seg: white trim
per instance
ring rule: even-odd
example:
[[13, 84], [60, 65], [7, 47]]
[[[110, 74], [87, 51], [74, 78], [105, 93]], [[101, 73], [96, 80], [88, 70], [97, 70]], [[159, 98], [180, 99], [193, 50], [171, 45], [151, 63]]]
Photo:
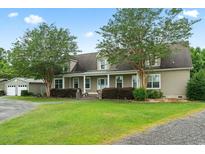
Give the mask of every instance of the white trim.
[[117, 77], [122, 77], [122, 89], [124, 85], [124, 82], [123, 75], [117, 75], [119, 76], [115, 76], [115, 88], [117, 88], [117, 79], [116, 81]]
[[97, 95], [99, 93], [95, 92], [88, 92], [88, 94], [96, 94]]
[[73, 85], [73, 89], [74, 87], [74, 79], [77, 79], [78, 83], [78, 89], [80, 87], [79, 84], [79, 77], [74, 77], [73, 79], [72, 77]]
[[161, 63], [161, 58], [155, 58], [154, 61], [155, 59], [155, 63], [152, 65], [150, 65], [150, 60], [146, 60], [145, 62], [145, 66], [148, 67], [159, 67]]
[[28, 93], [30, 88], [30, 83], [27, 83], [27, 87]]
[[[103, 57], [97, 59], [97, 70], [102, 71], [110, 69], [109, 68], [109, 64], [107, 58], [101, 58]], [[102, 61], [104, 61], [104, 69], [101, 68], [102, 65]]]
[[98, 78], [97, 79], [97, 90], [100, 90], [100, 88], [98, 88], [98, 82], [100, 79], [104, 79], [105, 81], [105, 89], [107, 86], [106, 82], [107, 84], [106, 80], [108, 79], [105, 77], [100, 77]]
[[[64, 77], [74, 77], [86, 75], [89, 76], [95, 76], [104, 75], [106, 76], [108, 74], [113, 75], [132, 74], [136, 74], [137, 70], [128, 70], [122, 71], [106, 70], [102, 70], [100, 71], [93, 71], [81, 73], [76, 73], [64, 74], [60, 74]], [[185, 68], [177, 68], [161, 69], [157, 69], [145, 70], [145, 72], [154, 72], [158, 71], [156, 72], [169, 71], [185, 70], [191, 70], [192, 68], [193, 67], [189, 67]]]
[[[153, 75], [159, 75], [159, 88], [145, 88], [148, 89], [161, 89], [161, 74], [157, 73], [151, 73], [153, 74], [149, 74], [146, 76]], [[146, 82], [146, 84], [147, 84], [147, 83]]]
[[132, 80], [131, 78], [132, 82], [131, 85], [132, 83], [131, 87], [135, 88], [134, 86], [133, 85], [133, 80], [135, 76], [137, 81], [136, 80], [137, 83], [137, 87], [136, 88], [138, 88], [140, 87], [139, 77], [138, 74], [134, 74], [136, 75], [132, 75]]
[[86, 84], [85, 86], [86, 82], [85, 84], [86, 76], [84, 74], [83, 79], [83, 90], [84, 94], [86, 91]]
[[86, 81], [85, 84], [85, 88], [86, 90], [90, 90], [91, 88], [91, 77], [85, 77], [85, 81], [87, 79], [89, 79], [89, 82], [90, 88], [86, 88]]
[[62, 89], [65, 89], [65, 78], [63, 76], [62, 81]]
[[109, 89], [110, 85], [110, 76], [111, 75], [107, 74], [107, 86]]

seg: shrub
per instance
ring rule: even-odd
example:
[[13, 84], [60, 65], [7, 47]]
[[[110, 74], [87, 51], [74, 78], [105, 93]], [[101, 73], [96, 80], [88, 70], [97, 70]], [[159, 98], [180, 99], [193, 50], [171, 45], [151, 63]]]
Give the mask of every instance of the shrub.
[[[72, 98], [76, 98], [76, 93], [78, 89], [74, 88], [70, 88], [66, 89], [51, 89], [50, 93], [51, 97], [63, 97]], [[82, 94], [81, 89], [78, 90], [80, 90], [80, 94]]]
[[145, 88], [136, 88], [138, 89], [134, 89], [133, 94], [133, 95], [136, 100], [143, 101], [147, 98], [147, 93]]
[[132, 95], [133, 88], [129, 87], [125, 88], [104, 88], [102, 91], [102, 98], [107, 99], [134, 99], [133, 94]]
[[28, 92], [28, 90], [21, 90], [21, 96], [33, 96], [33, 93], [32, 92]]
[[187, 89], [186, 94], [188, 99], [193, 100], [205, 100], [205, 72], [203, 71], [201, 71], [195, 74], [194, 75], [189, 81], [187, 85]]
[[4, 96], [5, 94], [4, 90], [0, 90], [0, 96]]
[[162, 98], [163, 97], [163, 93], [159, 90], [147, 90], [147, 98], [156, 99], [158, 98]]
[[102, 99], [118, 99], [119, 98], [118, 95], [118, 88], [105, 88], [103, 89], [102, 90]]

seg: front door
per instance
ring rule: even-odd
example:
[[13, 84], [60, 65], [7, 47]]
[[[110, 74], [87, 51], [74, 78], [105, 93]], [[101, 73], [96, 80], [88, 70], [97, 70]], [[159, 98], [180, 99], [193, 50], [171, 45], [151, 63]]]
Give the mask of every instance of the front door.
[[107, 87], [107, 79], [105, 78], [98, 78], [97, 83], [97, 89], [99, 90]]

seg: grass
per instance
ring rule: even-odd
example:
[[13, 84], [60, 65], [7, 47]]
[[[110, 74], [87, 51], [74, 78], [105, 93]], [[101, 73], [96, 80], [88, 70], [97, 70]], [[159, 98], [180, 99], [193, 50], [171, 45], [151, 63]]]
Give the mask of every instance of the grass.
[[4, 98], [15, 100], [19, 100], [33, 102], [41, 103], [44, 102], [64, 102], [72, 99], [64, 98], [53, 98], [39, 97], [25, 96], [19, 97], [21, 96], [4, 96]]
[[[59, 99], [64, 102], [61, 104], [42, 104], [36, 109], [20, 117], [4, 122], [0, 124], [0, 144], [108, 144], [121, 138], [136, 132], [142, 131], [152, 126], [164, 123], [200, 110], [205, 109], [205, 104], [201, 103], [160, 103], [156, 104], [136, 103], [129, 103], [125, 101], [120, 101], [122, 103], [116, 103], [119, 101], [104, 100], [73, 100]], [[15, 99], [39, 102], [43, 98], [19, 97], [15, 97]], [[46, 99], [42, 101], [54, 101], [54, 99]]]

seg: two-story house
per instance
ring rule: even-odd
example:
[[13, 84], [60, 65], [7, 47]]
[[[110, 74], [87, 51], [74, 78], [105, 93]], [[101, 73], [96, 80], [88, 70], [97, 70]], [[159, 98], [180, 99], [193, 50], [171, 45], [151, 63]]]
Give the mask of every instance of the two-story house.
[[[102, 89], [106, 87], [139, 87], [140, 83], [137, 71], [134, 67], [129, 64], [123, 63], [125, 64], [113, 65], [109, 64], [106, 58], [98, 58], [98, 52], [93, 53], [79, 54], [70, 62], [69, 66], [69, 70], [67, 73], [56, 76], [53, 82], [53, 88], [80, 88], [84, 93], [87, 92], [90, 94], [96, 94], [98, 90]], [[158, 59], [152, 64], [152, 68], [146, 70], [147, 76], [147, 89], [160, 89], [163, 93], [165, 97], [170, 98], [186, 98], [186, 87], [187, 83], [190, 78], [190, 71], [192, 67], [192, 63], [190, 53], [188, 48], [181, 45], [176, 45], [171, 48], [172, 49], [171, 54], [167, 57], [162, 59]]]

